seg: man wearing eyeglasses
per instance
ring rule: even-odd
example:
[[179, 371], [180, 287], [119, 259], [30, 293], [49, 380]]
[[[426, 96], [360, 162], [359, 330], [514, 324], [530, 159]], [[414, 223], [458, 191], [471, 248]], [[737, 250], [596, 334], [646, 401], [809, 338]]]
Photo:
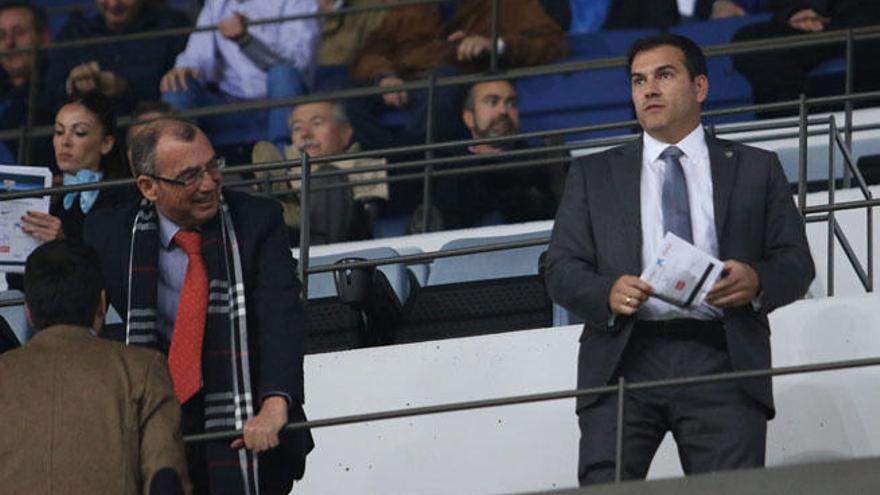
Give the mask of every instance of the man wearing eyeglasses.
[[290, 255], [280, 206], [276, 202], [233, 191], [221, 192], [223, 162], [203, 132], [185, 121], [169, 118], [148, 124], [131, 139], [132, 163], [143, 202], [90, 217], [85, 227], [85, 239], [96, 247], [101, 256], [109, 301], [124, 321], [124, 335], [115, 335], [129, 344], [156, 348], [168, 354], [168, 363], [177, 396], [183, 407], [183, 434], [243, 430], [243, 435], [236, 440], [189, 444], [186, 452], [195, 494], [289, 493], [294, 479], [303, 475], [306, 455], [313, 445], [309, 431], [281, 431], [286, 423], [306, 420], [303, 413], [303, 323], [294, 261]]

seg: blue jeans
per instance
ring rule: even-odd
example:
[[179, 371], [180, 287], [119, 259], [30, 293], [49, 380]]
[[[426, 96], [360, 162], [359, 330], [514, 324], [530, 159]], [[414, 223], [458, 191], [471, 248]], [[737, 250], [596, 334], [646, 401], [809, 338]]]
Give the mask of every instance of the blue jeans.
[[[200, 118], [199, 123], [210, 136], [215, 145], [234, 144], [265, 139], [277, 144], [290, 140], [288, 117], [293, 108], [289, 106], [280, 106], [265, 110], [258, 110], [214, 115]], [[240, 102], [244, 100], [217, 90], [210, 89], [205, 83], [191, 78], [187, 78], [188, 90], [162, 93], [161, 99], [178, 109], [185, 110], [201, 107]], [[307, 87], [301, 74], [294, 66], [280, 63], [267, 71], [267, 99], [295, 97], [307, 93]]]

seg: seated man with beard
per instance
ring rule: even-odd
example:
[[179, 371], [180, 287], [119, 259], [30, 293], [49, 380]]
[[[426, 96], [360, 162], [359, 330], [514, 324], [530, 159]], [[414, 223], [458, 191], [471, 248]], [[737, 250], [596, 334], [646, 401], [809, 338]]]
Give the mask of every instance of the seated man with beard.
[[[512, 223], [553, 218], [557, 203], [551, 189], [554, 175], [564, 180], [560, 165], [554, 164], [549, 166], [531, 167], [435, 178], [431, 202], [433, 206], [429, 221], [429, 230], [446, 230], [504, 223]], [[462, 120], [474, 139], [514, 135], [519, 132], [518, 98], [515, 88], [506, 80], [478, 82], [470, 88], [462, 110]], [[512, 159], [501, 152], [527, 148], [522, 141], [507, 141], [502, 143], [472, 145], [463, 150], [438, 151], [458, 160], [436, 170], [458, 169], [547, 158], [541, 154]], [[423, 215], [421, 206], [415, 213], [409, 229], [413, 232], [422, 232]], [[458, 161], [462, 155], [478, 155], [481, 157], [463, 161]]]

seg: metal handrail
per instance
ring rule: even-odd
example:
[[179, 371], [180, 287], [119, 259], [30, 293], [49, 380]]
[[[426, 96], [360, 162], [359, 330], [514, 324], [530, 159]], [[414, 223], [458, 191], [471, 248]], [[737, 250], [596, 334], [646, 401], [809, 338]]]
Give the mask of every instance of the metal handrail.
[[[287, 423], [284, 429], [289, 431], [345, 425], [442, 413], [462, 411], [592, 396], [633, 391], [673, 387], [691, 386], [739, 380], [851, 369], [880, 365], [880, 358], [867, 358], [863, 359], [844, 360], [792, 366], [731, 372], [649, 381], [626, 383], [624, 387], [617, 385], [511, 396], [502, 398], [468, 401], [412, 408], [398, 409], [371, 413], [333, 417], [308, 421]], [[242, 430], [192, 434], [184, 437], [185, 443], [227, 440], [242, 436]], [[622, 430], [622, 415], [618, 414], [618, 431]]]
[[[218, 25], [199, 26], [161, 29], [135, 33], [117, 34], [69, 41], [51, 42], [39, 47], [14, 48], [0, 51], [0, 56], [31, 51], [45, 51], [87, 47], [133, 41], [140, 41], [159, 38], [189, 35], [193, 33], [208, 32], [218, 30]], [[451, 0], [398, 0], [393, 3], [368, 5], [349, 7], [333, 11], [317, 11], [313, 13], [282, 16], [260, 19], [251, 19], [247, 21], [247, 25], [252, 26], [275, 24], [317, 18], [329, 18], [380, 10], [388, 10], [396, 8], [417, 5], [443, 3]]]
[[[429, 79], [422, 79], [391, 87], [369, 87], [326, 92], [294, 97], [256, 100], [201, 107], [180, 112], [181, 117], [190, 118], [266, 109], [278, 106], [290, 106], [317, 101], [338, 100], [378, 95], [394, 92], [427, 89], [431, 84]], [[796, 47], [805, 47], [845, 42], [850, 36], [857, 40], [880, 39], [880, 25], [861, 28], [814, 33], [763, 40], [748, 41], [707, 46], [704, 50], [708, 56], [770, 51]], [[515, 79], [527, 77], [558, 74], [624, 66], [626, 62], [625, 56], [584, 61], [555, 63], [487, 73], [443, 77], [436, 80], [436, 86], [455, 86], [502, 79]], [[38, 137], [51, 135], [52, 126], [39, 126], [27, 134]], [[0, 142], [20, 137], [21, 132], [16, 130], [0, 131]], [[121, 127], [129, 126], [134, 121], [129, 117], [123, 117], [118, 120]], [[437, 3], [443, 0], [412, 0], [406, 4]], [[32, 50], [28, 49], [0, 50], [1, 54]], [[768, 103], [767, 110], [791, 108], [785, 105], [778, 107]], [[112, 37], [116, 42], [125, 40], [128, 35]], [[724, 115], [725, 111], [718, 111], [717, 115]], [[151, 33], [134, 33], [144, 36]], [[392, 3], [380, 7], [388, 8]], [[374, 9], [381, 6], [369, 6]]]
[[[508, 136], [450, 141], [425, 145], [415, 145], [309, 158], [313, 165], [346, 160], [382, 157], [395, 154], [408, 154], [420, 151], [453, 149], [482, 144], [495, 144], [622, 128], [636, 126], [638, 121], [631, 120], [613, 123], [589, 125], [543, 131], [520, 133]], [[83, 185], [61, 186], [24, 191], [0, 192], [0, 201], [88, 190], [99, 190], [135, 184], [135, 179], [128, 178]], [[512, 156], [608, 146], [628, 141], [637, 136], [633, 134], [624, 136], [598, 139], [548, 147], [504, 152], [494, 156], [504, 157], [507, 152]], [[223, 170], [224, 174], [248, 172], [264, 172], [302, 166], [300, 160], [284, 160], [273, 162], [232, 166]], [[414, 161], [335, 171], [314, 172], [314, 178], [342, 175], [353, 175], [373, 171], [386, 171], [419, 166], [424, 160]], [[858, 101], [880, 100], [880, 90], [849, 95], [812, 98], [805, 101], [807, 105], [823, 105], [843, 102], [848, 98]], [[721, 115], [767, 109], [794, 108], [801, 104], [800, 99], [791, 101], [703, 112], [705, 116]], [[788, 122], [772, 123], [755, 122], [715, 126], [718, 134], [746, 132], [753, 127], [757, 130], [781, 128]], [[464, 163], [479, 159], [467, 156], [450, 156], [442, 163]], [[804, 121], [810, 125], [820, 124], [828, 120], [818, 118]], [[788, 135], [778, 136], [772, 135], [767, 137], [755, 137], [754, 140], [775, 139], [792, 136]], [[449, 175], [468, 173], [466, 169], [443, 171]], [[272, 180], [298, 180], [302, 174], [292, 174], [285, 178]], [[347, 187], [365, 184], [356, 182], [334, 186]], [[880, 123], [858, 127], [864, 129], [878, 128]], [[816, 131], [804, 134], [823, 134], [827, 131]]]
[[[854, 270], [858, 279], [867, 292], [871, 292], [873, 288], [873, 208], [869, 206], [865, 208], [866, 216], [867, 269], [863, 267], [850, 243], [848, 238], [834, 215], [838, 210], [835, 198], [835, 192], [837, 184], [835, 165], [836, 150], [842, 153], [844, 165], [844, 186], [848, 185], [851, 178], [855, 178], [859, 190], [865, 200], [871, 204], [873, 196], [863, 176], [857, 167], [851, 153], [851, 143], [845, 142], [845, 138], [841, 136], [835, 117], [832, 115], [827, 118], [829, 132], [828, 157], [828, 195], [827, 210], [821, 211], [819, 221], [824, 221], [828, 223], [827, 238], [827, 282], [826, 291], [829, 296], [834, 296], [834, 275], [835, 271], [834, 254], [835, 240], [839, 242], [847, 259]], [[804, 207], [802, 211], [805, 217], [805, 221], [811, 221], [810, 215]]]

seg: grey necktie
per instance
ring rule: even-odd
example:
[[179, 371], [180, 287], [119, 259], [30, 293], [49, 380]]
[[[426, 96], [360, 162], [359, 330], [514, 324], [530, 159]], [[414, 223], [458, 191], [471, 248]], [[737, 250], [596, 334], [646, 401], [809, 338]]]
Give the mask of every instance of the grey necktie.
[[684, 154], [677, 146], [670, 146], [661, 153], [660, 157], [666, 164], [662, 190], [662, 201], [664, 228], [664, 232], [670, 232], [693, 244], [693, 240], [687, 184], [679, 158]]

